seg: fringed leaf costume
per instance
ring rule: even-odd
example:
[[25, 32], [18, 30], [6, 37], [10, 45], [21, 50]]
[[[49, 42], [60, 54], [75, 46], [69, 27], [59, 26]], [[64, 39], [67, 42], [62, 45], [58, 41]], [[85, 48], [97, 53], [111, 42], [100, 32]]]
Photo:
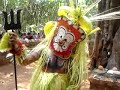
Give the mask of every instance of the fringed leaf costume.
[[3, 52], [9, 50], [10, 50], [10, 45], [8, 43], [9, 37], [9, 33], [5, 33], [0, 42], [0, 48], [1, 52]]
[[[78, 90], [81, 84], [86, 80], [87, 76], [87, 68], [88, 52], [88, 48], [87, 44], [88, 36], [89, 35], [99, 29], [92, 30], [92, 25], [88, 18], [85, 15], [82, 10], [78, 7], [79, 8], [74, 8], [66, 6], [63, 6], [59, 8], [58, 12], [58, 16], [59, 16], [57, 21], [51, 21], [47, 23], [46, 24], [44, 28], [45, 39], [38, 45], [33, 49], [29, 55], [31, 55], [31, 58], [29, 57], [29, 61], [31, 59], [32, 61], [33, 62], [35, 58], [35, 57], [39, 57], [37, 66], [36, 67], [35, 71], [32, 77], [30, 86], [30, 90]], [[20, 62], [21, 64], [25, 62], [26, 59], [23, 58], [23, 55], [20, 55], [19, 59], [23, 59], [25, 60]], [[3, 40], [1, 40], [1, 44]]]

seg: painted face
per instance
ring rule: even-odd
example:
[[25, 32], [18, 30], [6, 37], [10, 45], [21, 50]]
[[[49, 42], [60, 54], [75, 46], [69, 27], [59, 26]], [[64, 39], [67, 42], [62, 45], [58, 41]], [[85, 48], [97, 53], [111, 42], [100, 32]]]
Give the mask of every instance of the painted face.
[[76, 44], [77, 42], [81, 41], [85, 38], [85, 34], [83, 30], [79, 28], [79, 26], [72, 24], [72, 22], [66, 18], [64, 17], [60, 17], [58, 21], [58, 24], [54, 35], [50, 43], [50, 48], [53, 52], [54, 54], [62, 58], [69, 58], [70, 54], [71, 56], [72, 50]]
[[54, 49], [59, 52], [61, 52], [66, 51], [69, 46], [75, 39], [74, 33], [73, 35], [71, 32], [67, 31], [65, 27], [61, 26], [60, 26], [58, 30], [58, 32], [56, 36], [54, 37], [53, 42]]

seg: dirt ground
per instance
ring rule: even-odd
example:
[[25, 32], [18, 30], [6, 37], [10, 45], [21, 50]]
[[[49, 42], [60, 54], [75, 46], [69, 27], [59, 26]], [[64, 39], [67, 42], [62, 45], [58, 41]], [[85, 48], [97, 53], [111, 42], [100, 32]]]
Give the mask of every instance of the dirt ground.
[[[14, 69], [13, 64], [8, 64], [10, 65], [7, 65], [0, 67], [0, 90], [15, 90], [15, 86], [14, 75]], [[32, 65], [24, 66], [17, 66], [17, 79], [18, 85], [17, 83], [18, 87], [18, 90], [29, 90], [29, 86], [30, 80], [33, 70], [33, 65], [35, 64], [30, 64]], [[89, 87], [89, 82], [87, 81], [85, 85], [82, 86], [80, 90], [90, 90], [88, 89]]]
[[[0, 90], [15, 90], [15, 86], [14, 75], [14, 69], [13, 64], [8, 64], [10, 65], [7, 65], [0, 67]], [[32, 67], [33, 69], [33, 65], [29, 65], [25, 67], [23, 66], [17, 66], [17, 78], [18, 86], [18, 90], [28, 90], [29, 84], [29, 82], [33, 71]]]

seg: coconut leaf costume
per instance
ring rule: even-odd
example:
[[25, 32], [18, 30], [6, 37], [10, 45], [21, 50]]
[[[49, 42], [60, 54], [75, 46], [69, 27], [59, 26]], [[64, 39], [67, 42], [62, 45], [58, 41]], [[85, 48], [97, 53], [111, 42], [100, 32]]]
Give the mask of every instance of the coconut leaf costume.
[[72, 8], [67, 6], [63, 6], [59, 8], [58, 12], [58, 16], [59, 16], [57, 21], [51, 21], [46, 24], [44, 28], [44, 32], [46, 37], [35, 49], [39, 48], [40, 46], [40, 44], [45, 46], [42, 47], [46, 47], [42, 50], [38, 63], [37, 67], [34, 73], [31, 81], [30, 90], [75, 90], [79, 89], [80, 86], [83, 81], [86, 80], [87, 76], [87, 66], [86, 68], [88, 57], [87, 59], [88, 51], [87, 41], [88, 39], [88, 35], [94, 31], [98, 30], [99, 29], [92, 30], [92, 25], [88, 18], [83, 15], [81, 10], [79, 9], [81, 8]]
[[[59, 8], [58, 12], [58, 16], [59, 16], [57, 21], [51, 21], [47, 23], [46, 24], [44, 28], [45, 39], [30, 52], [31, 53], [29, 54], [34, 53], [34, 54], [32, 58], [33, 60], [36, 55], [38, 57], [39, 55], [38, 63], [36, 66], [36, 68], [31, 80], [30, 89], [31, 90], [78, 90], [81, 84], [87, 77], [87, 66], [86, 68], [88, 57], [88, 48], [87, 44], [88, 36], [89, 35], [94, 32], [98, 30], [98, 28], [94, 30], [92, 29], [92, 25], [89, 19], [88, 19], [80, 8], [74, 8], [66, 6], [63, 6]], [[22, 59], [24, 59], [25, 52], [22, 50], [23, 51], [21, 55], [19, 53], [18, 58], [21, 64], [26, 60], [22, 61]], [[1, 50], [5, 48], [4, 47], [2, 48], [3, 43], [7, 41], [4, 40], [5, 38], [3, 35], [3, 41], [2, 39], [0, 45]], [[11, 47], [8, 45], [6, 45], [8, 49]]]
[[0, 50], [3, 51], [10, 50], [10, 47], [8, 43], [9, 37], [9, 33], [5, 33], [0, 42]]

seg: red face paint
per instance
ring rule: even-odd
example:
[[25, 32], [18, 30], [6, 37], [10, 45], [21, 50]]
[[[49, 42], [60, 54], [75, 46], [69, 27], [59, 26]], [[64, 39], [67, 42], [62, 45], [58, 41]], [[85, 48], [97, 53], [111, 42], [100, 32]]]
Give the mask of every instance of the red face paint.
[[50, 43], [50, 48], [53, 52], [54, 54], [62, 58], [69, 58], [69, 57], [71, 54], [73, 49], [78, 42], [83, 40], [85, 38], [85, 34], [83, 30], [77, 25], [73, 24], [71, 21], [64, 17], [60, 17], [58, 20], [58, 24], [55, 31], [54, 35]]

